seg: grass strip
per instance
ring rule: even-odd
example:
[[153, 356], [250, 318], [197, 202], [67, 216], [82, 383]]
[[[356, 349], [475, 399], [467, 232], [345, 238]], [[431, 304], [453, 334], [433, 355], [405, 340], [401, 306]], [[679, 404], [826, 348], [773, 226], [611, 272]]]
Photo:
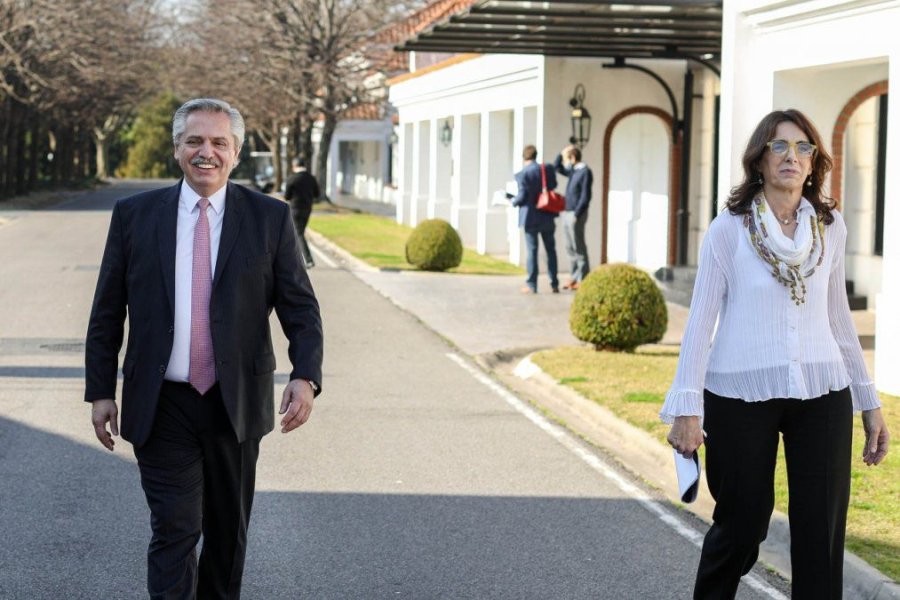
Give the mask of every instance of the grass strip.
[[[415, 267], [406, 262], [405, 253], [406, 242], [413, 229], [409, 226], [401, 225], [389, 218], [363, 213], [315, 212], [312, 217], [308, 226], [358, 258], [377, 268], [403, 270], [415, 270]], [[503, 275], [516, 275], [524, 272], [520, 267], [492, 257], [479, 254], [469, 249], [464, 249], [462, 261], [458, 267], [446, 271], [450, 273]]]
[[[658, 416], [665, 394], [672, 382], [677, 364], [677, 348], [653, 346], [640, 348], [634, 354], [624, 353], [597, 352], [591, 346], [560, 348], [537, 353], [533, 359], [547, 374], [615, 413], [619, 417], [648, 432], [663, 444], [667, 444], [665, 439], [669, 426], [660, 422]], [[900, 457], [896, 446], [883, 463], [876, 467], [868, 467], [861, 461], [864, 438], [860, 417], [856, 414], [854, 422], [851, 480], [852, 489], [848, 518], [846, 547], [895, 581], [900, 580]], [[883, 412], [889, 429], [895, 438], [900, 434], [900, 398], [881, 394]], [[786, 514], [788, 507], [788, 494], [782, 444], [779, 453], [776, 475], [776, 507]]]

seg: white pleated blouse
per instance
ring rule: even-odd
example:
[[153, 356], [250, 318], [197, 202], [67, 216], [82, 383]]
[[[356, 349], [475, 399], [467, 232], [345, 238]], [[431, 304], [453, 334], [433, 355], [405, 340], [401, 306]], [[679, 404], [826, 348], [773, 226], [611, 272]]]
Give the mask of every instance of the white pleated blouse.
[[676, 375], [660, 413], [663, 422], [671, 423], [676, 416], [703, 415], [703, 388], [723, 397], [738, 398], [751, 402], [779, 398], [812, 399], [849, 386], [855, 410], [869, 410], [880, 406], [874, 385], [867, 374], [862, 352], [851, 316], [846, 293], [844, 256], [847, 233], [841, 214], [833, 210], [834, 222], [825, 226], [825, 257], [813, 275], [806, 279], [807, 293], [806, 303], [796, 305], [791, 299], [790, 290], [773, 277], [770, 267], [757, 254], [749, 242], [742, 215], [734, 215], [725, 210], [713, 220], [703, 240], [690, 310], [682, 343]]

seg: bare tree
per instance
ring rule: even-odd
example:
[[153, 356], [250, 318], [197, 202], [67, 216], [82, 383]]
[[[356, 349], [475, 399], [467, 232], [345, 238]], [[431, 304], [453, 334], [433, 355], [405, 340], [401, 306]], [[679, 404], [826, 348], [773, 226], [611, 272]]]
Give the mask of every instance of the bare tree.
[[[6, 169], [1, 175], [3, 193], [20, 193], [35, 185], [38, 178], [39, 158], [46, 153], [52, 153], [52, 162], [45, 174], [55, 180], [67, 180], [92, 174], [107, 175], [106, 141], [128, 114], [151, 79], [152, 31], [154, 0], [96, 0], [89, 2], [74, 0], [0, 0], [0, 104], [3, 124], [0, 139]], [[94, 159], [90, 158], [92, 144]]]
[[318, 156], [313, 170], [323, 189], [331, 140], [340, 117], [355, 106], [380, 100], [383, 79], [374, 77], [389, 48], [384, 43], [376, 43], [378, 31], [408, 12], [410, 4], [385, 0], [224, 0], [214, 5], [198, 5], [190, 29], [203, 39], [205, 55], [216, 61], [214, 50], [224, 38], [230, 41], [229, 65], [216, 62], [216, 82], [207, 82], [211, 89], [218, 89], [246, 109], [248, 121], [273, 152], [279, 185], [281, 172], [280, 137], [286, 129], [292, 142], [287, 151], [312, 159], [312, 132], [317, 123], [321, 130]]

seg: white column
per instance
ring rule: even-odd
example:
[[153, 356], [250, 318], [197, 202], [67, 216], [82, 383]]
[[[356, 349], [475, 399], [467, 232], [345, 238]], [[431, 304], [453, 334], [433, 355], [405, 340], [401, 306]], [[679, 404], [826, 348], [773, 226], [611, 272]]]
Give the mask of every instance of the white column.
[[419, 216], [418, 212], [420, 181], [422, 175], [421, 154], [421, 122], [416, 120], [413, 124], [412, 137], [411, 177], [410, 202], [409, 218], [407, 224], [414, 226], [418, 223]]
[[410, 142], [406, 134], [407, 126], [405, 122], [400, 122], [397, 128], [398, 137], [396, 145], [393, 150], [396, 157], [397, 172], [394, 175], [398, 188], [396, 208], [396, 223], [403, 224], [406, 217], [408, 216], [409, 198], [411, 190], [408, 184], [406, 175], [411, 167], [406, 161], [407, 154], [406, 150], [407, 146]]
[[381, 181], [382, 183], [379, 197], [382, 202], [388, 202], [390, 201], [386, 194], [387, 187], [393, 183], [389, 178], [390, 170], [390, 164], [392, 160], [392, 156], [388, 139], [384, 138], [380, 143], [381, 169]]
[[342, 140], [338, 137], [333, 135], [329, 150], [329, 155], [327, 167], [326, 195], [333, 200], [337, 193], [337, 186], [336, 182], [339, 158], [339, 147]]
[[[508, 259], [510, 263], [518, 265], [523, 264], [524, 258], [524, 240], [518, 224], [518, 208], [511, 205], [507, 208], [506, 223], [506, 231], [509, 248]], [[514, 180], [514, 173], [520, 171], [523, 165], [522, 150], [526, 144], [525, 137], [526, 133], [525, 114], [524, 106], [517, 106], [513, 112], [513, 131], [512, 170], [509, 180]]]
[[462, 159], [462, 141], [464, 136], [463, 117], [461, 113], [458, 113], [453, 116], [454, 126], [455, 129], [451, 147], [451, 165], [452, 163], [450, 182], [450, 223], [455, 229], [460, 230], [460, 205], [463, 192], [462, 189], [461, 165], [463, 164]]
[[490, 112], [484, 111], [481, 114], [480, 157], [481, 168], [479, 173], [478, 186], [477, 236], [476, 249], [481, 254], [487, 253], [488, 240], [487, 226], [487, 206], [490, 198], [489, 181], [490, 161], [490, 141], [492, 125], [490, 116]]
[[428, 184], [428, 195], [426, 212], [428, 220], [435, 218], [435, 205], [437, 201], [437, 183], [438, 157], [439, 151], [438, 147], [440, 143], [439, 138], [439, 120], [433, 117], [430, 121], [429, 155]]
[[[875, 379], [877, 390], [894, 395], [900, 395], [900, 371], [897, 367], [900, 362], [900, 312], [897, 308], [900, 304], [900, 279], [896, 275], [900, 270], [900, 237], [885, 234], [883, 244], [882, 271], [882, 290], [876, 300]], [[891, 165], [900, 157], [900, 119], [892, 118], [888, 122], [886, 164]], [[896, 226], [900, 228], [900, 206], [897, 202], [886, 201], [884, 209], [884, 228], [885, 232], [896, 231]], [[887, 168], [885, 182], [885, 198], [895, 198], [900, 194], [900, 170]], [[900, 94], [889, 94], [888, 99], [888, 115], [900, 115]], [[890, 61], [890, 81], [900, 81], [900, 62]]]

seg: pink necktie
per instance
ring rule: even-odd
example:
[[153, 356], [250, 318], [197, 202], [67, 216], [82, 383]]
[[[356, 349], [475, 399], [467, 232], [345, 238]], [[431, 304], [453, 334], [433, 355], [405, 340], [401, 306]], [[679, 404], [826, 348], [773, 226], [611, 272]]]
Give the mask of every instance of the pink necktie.
[[209, 320], [209, 311], [212, 282], [210, 251], [210, 233], [207, 209], [210, 204], [208, 198], [201, 198], [198, 203], [200, 210], [194, 233], [191, 294], [191, 325], [189, 382], [199, 393], [204, 394], [215, 384], [216, 376], [213, 348]]

